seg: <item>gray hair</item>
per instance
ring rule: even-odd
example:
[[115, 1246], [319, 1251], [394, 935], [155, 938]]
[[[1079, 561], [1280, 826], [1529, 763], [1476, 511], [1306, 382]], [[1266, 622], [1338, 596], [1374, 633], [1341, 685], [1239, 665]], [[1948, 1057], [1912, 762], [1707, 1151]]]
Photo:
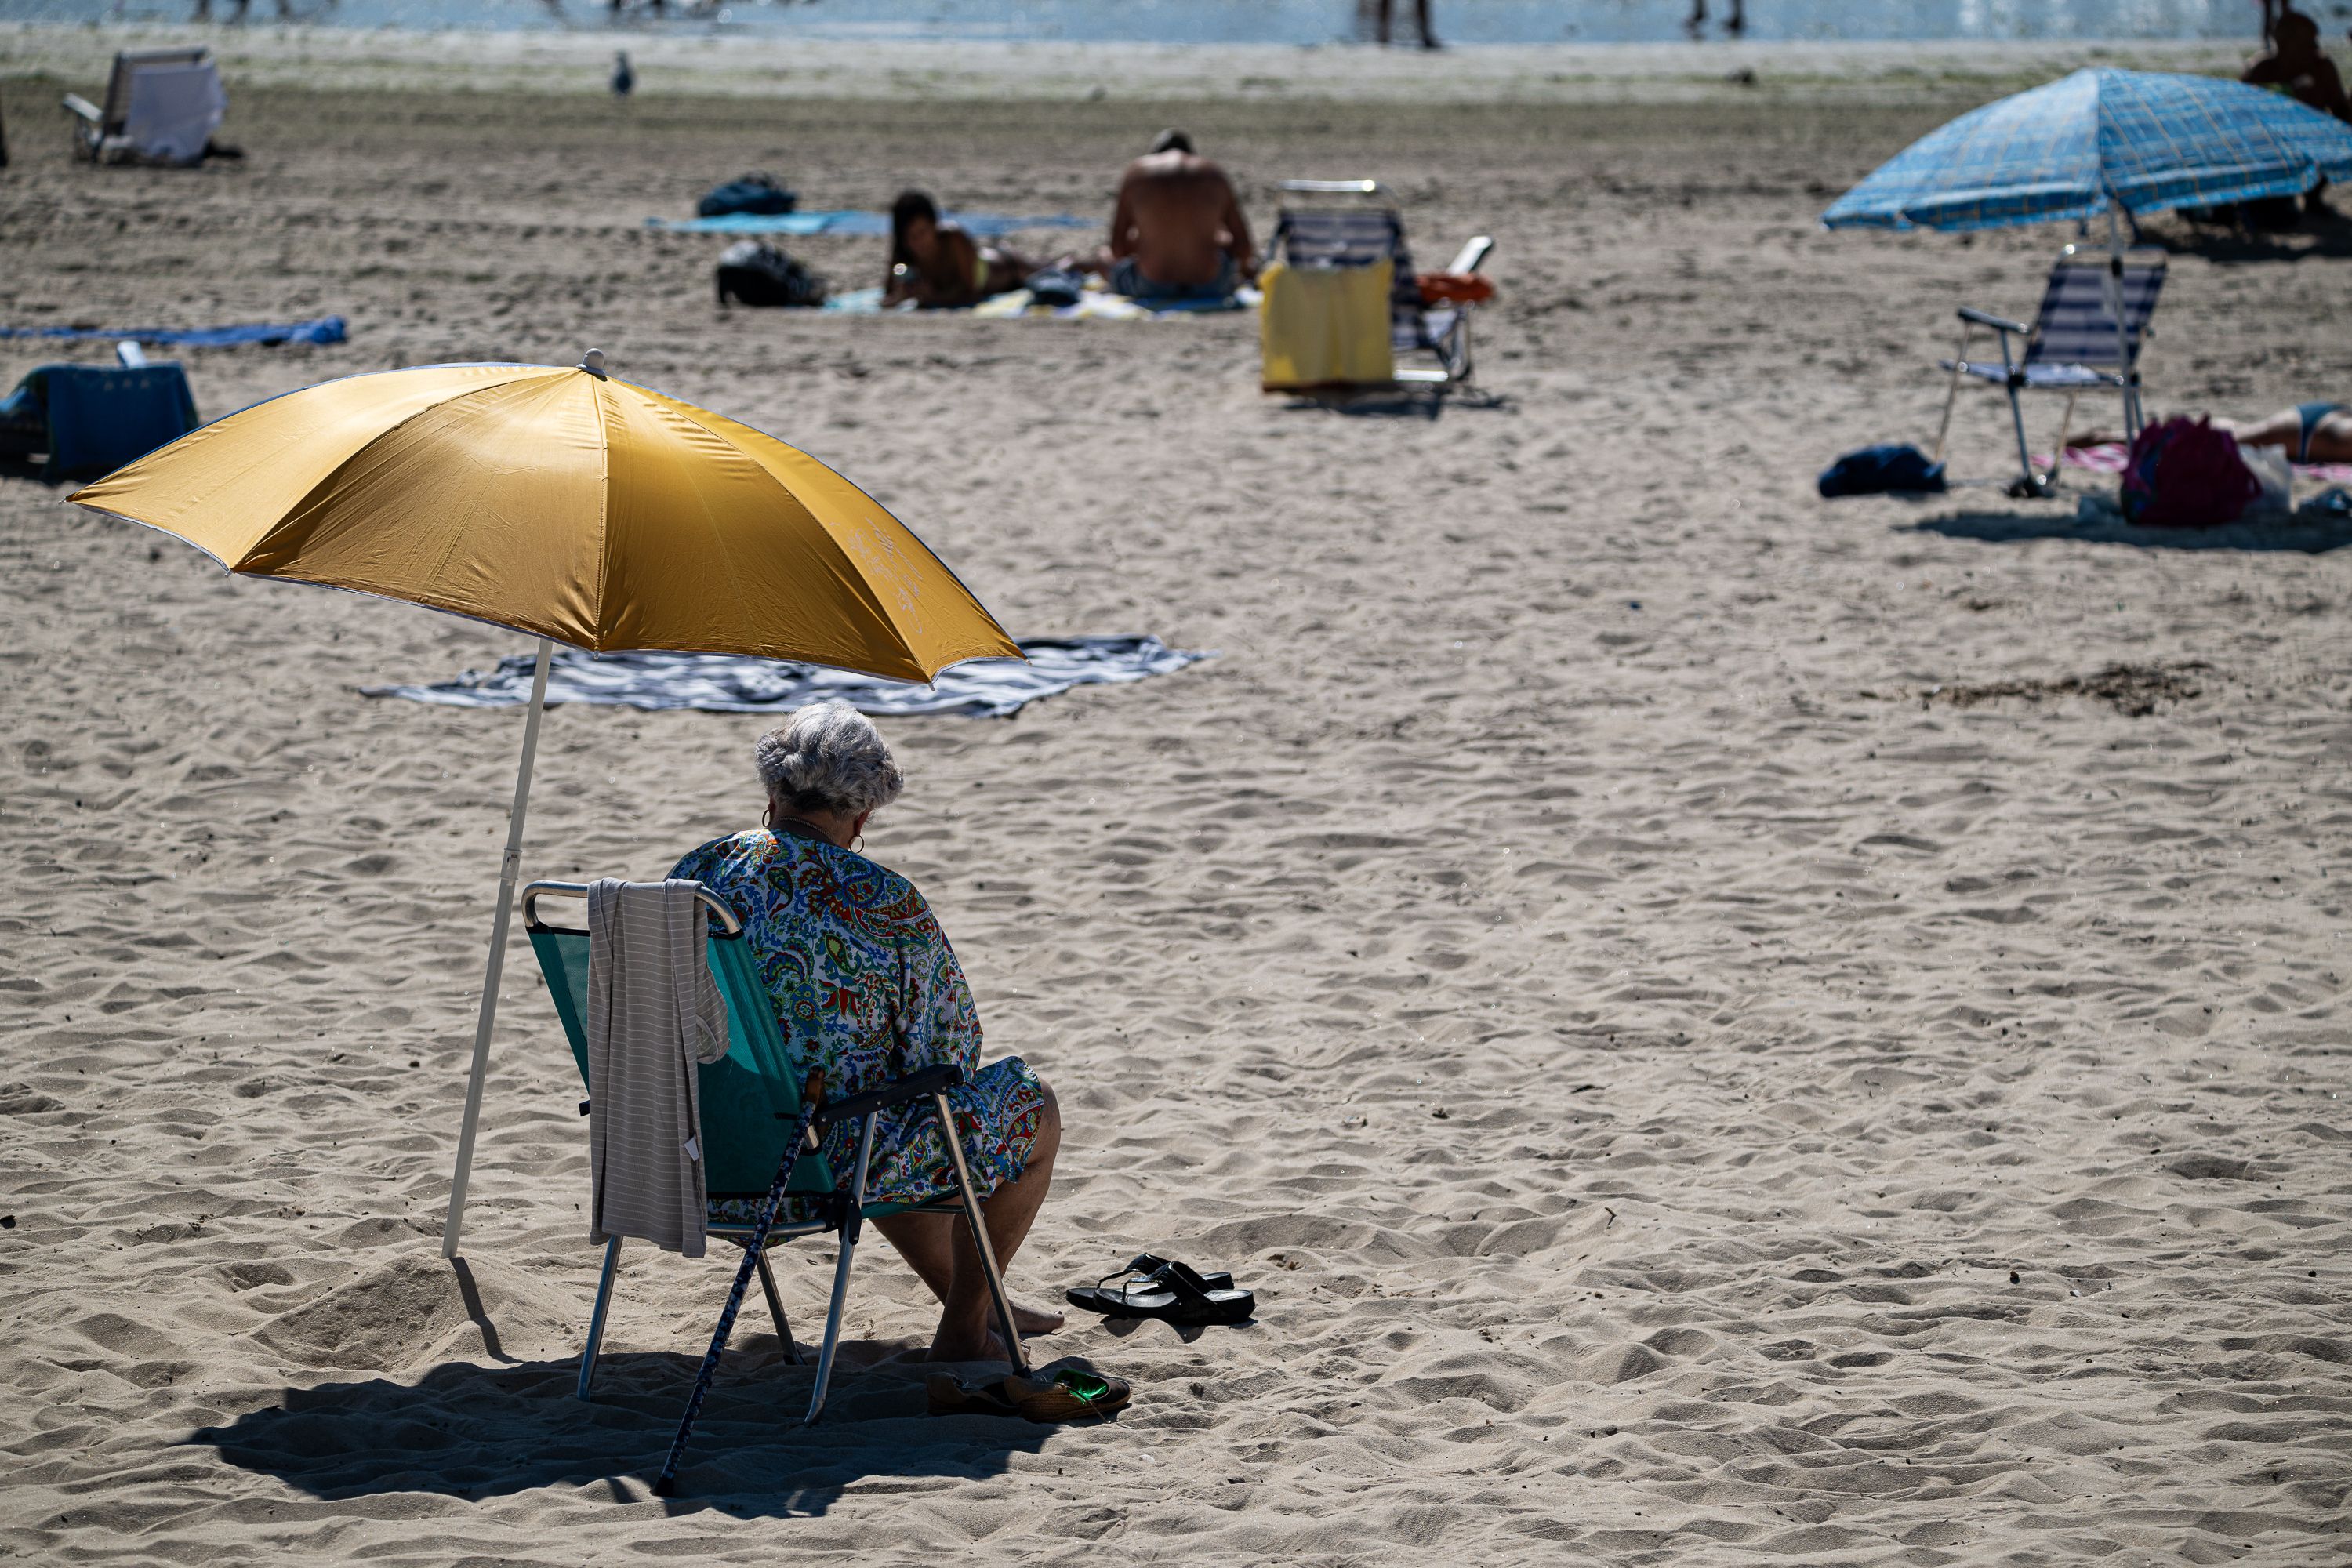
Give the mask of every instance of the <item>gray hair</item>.
[[856, 816], [895, 801], [903, 788], [903, 776], [880, 733], [868, 718], [847, 704], [835, 700], [799, 709], [784, 725], [762, 736], [754, 746], [759, 773], [772, 801], [800, 808], [832, 810]]

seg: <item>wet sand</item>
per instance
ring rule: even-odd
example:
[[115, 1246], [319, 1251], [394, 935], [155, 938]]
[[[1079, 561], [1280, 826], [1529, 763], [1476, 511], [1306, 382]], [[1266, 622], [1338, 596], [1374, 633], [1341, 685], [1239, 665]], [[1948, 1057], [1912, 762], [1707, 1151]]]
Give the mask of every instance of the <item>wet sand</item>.
[[[2008, 55], [1907, 68], [1865, 50], [1728, 86], [1710, 51], [1501, 90], [1495, 60], [1318, 51], [1328, 83], [1204, 97], [1198, 60], [1109, 55], [1122, 89], [1090, 101], [1076, 70], [969, 56], [1002, 102], [851, 60], [861, 92], [757, 90], [771, 57], [730, 58], [701, 97], [657, 49], [636, 102], [603, 99], [591, 39], [523, 92], [494, 46], [278, 39], [256, 30], [230, 82], [245, 162], [187, 174], [69, 166], [44, 60], [112, 47], [111, 35], [16, 33], [1, 88], [16, 163], [0, 179], [0, 321], [184, 324], [342, 313], [345, 345], [183, 353], [207, 416], [328, 376], [425, 361], [610, 353], [614, 372], [771, 428], [866, 484], [926, 537], [1016, 635], [1145, 631], [1221, 657], [1171, 678], [1055, 698], [1009, 721], [891, 721], [911, 782], [868, 844], [929, 892], [970, 972], [994, 1052], [1023, 1054], [1060, 1090], [1070, 1138], [1015, 1288], [1046, 1300], [1147, 1247], [1234, 1270], [1259, 1291], [1258, 1322], [1195, 1338], [1074, 1322], [1034, 1352], [1086, 1357], [1136, 1384], [1133, 1409], [1091, 1430], [923, 1416], [921, 1288], [882, 1247], [864, 1257], [832, 1411], [799, 1429], [807, 1381], [749, 1313], [676, 1503], [646, 1492], [725, 1284], [723, 1264], [641, 1257], [625, 1273], [596, 1405], [570, 1398], [594, 1274], [577, 1081], [525, 949], [510, 958], [463, 1272], [436, 1251], [520, 718], [361, 699], [354, 689], [486, 666], [520, 639], [404, 606], [236, 579], [165, 537], [81, 514], [32, 478], [0, 478], [6, 749], [0, 752], [0, 1228], [1, 1546], [29, 1562], [898, 1561], [957, 1551], [1008, 1561], [1895, 1563], [2337, 1562], [2352, 1473], [2343, 827], [2352, 817], [2351, 531], [2252, 526], [2192, 537], [2075, 528], [2070, 502], [1817, 500], [1811, 475], [1840, 449], [1932, 435], [1956, 303], [2030, 314], [2058, 235], [1832, 237], [1813, 215], [1878, 160], [2023, 68]], [[642, 228], [742, 168], [774, 168], [814, 206], [879, 206], [909, 180], [970, 209], [1100, 211], [1120, 160], [1174, 121], [1234, 169], [1262, 226], [1282, 176], [1377, 174], [1396, 185], [1424, 259], [1497, 236], [1477, 398], [1318, 406], [1258, 392], [1254, 321], [1019, 323], [716, 310], [709, 240]], [[751, 718], [563, 708], [547, 721], [525, 874], [657, 876], [684, 847], [756, 820]], [[2178, 255], [2146, 368], [2156, 406], [2250, 415], [2352, 387], [2342, 240]], [[2006, 414], [1982, 394], [1956, 424], [1957, 471], [2003, 473]], [[814, 1333], [831, 1252], [803, 1243], [779, 1268], [798, 1329]], [[793, 246], [846, 285], [879, 270], [877, 241]], [[57, 353], [0, 343], [0, 381]]]

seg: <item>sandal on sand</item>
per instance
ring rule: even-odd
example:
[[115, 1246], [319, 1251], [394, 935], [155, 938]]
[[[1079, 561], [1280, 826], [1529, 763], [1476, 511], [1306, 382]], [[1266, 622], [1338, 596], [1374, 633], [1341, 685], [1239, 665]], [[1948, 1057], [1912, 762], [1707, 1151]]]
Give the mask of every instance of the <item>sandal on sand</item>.
[[[1179, 1260], [1162, 1260], [1145, 1254], [1128, 1268], [1103, 1278], [1096, 1287], [1067, 1289], [1065, 1299], [1072, 1305], [1109, 1317], [1157, 1319], [1181, 1325], [1240, 1323], [1251, 1320], [1255, 1311], [1254, 1292], [1232, 1288], [1229, 1274], [1202, 1275]], [[1116, 1289], [1108, 1288], [1112, 1279], [1124, 1279]]]
[[[1132, 1276], [1130, 1282], [1121, 1287], [1115, 1299], [1122, 1302], [1130, 1297], [1139, 1299], [1166, 1289], [1155, 1281], [1160, 1271], [1170, 1267], [1170, 1260], [1147, 1253], [1138, 1255], [1124, 1268], [1100, 1280], [1091, 1293], [1097, 1299], [1113, 1297], [1113, 1293], [1102, 1289], [1110, 1280]], [[1193, 1277], [1203, 1290], [1218, 1290], [1233, 1289], [1233, 1275], [1225, 1272], [1193, 1273]], [[1076, 1288], [1065, 1295], [1066, 1300], [1093, 1310], [1105, 1311], [1104, 1308], [1078, 1299], [1089, 1288]], [[1123, 1306], [1111, 1315], [1137, 1315], [1126, 1311]]]
[[926, 1379], [927, 1410], [929, 1415], [1017, 1415], [1020, 1412], [1013, 1401], [1003, 1393], [999, 1384], [991, 1383], [969, 1386], [951, 1374], [935, 1373]]
[[1064, 1367], [1045, 1377], [1026, 1379], [1009, 1375], [988, 1384], [968, 1385], [950, 1374], [935, 1374], [926, 1380], [928, 1413], [935, 1415], [973, 1414], [1021, 1416], [1035, 1423], [1055, 1423], [1109, 1415], [1129, 1404], [1132, 1391], [1127, 1382], [1078, 1368]]
[[[1128, 1266], [1127, 1272], [1134, 1275], [1150, 1276], [1169, 1266], [1170, 1261], [1147, 1253], [1139, 1255]], [[1227, 1272], [1199, 1272], [1194, 1275], [1203, 1289], [1212, 1290], [1233, 1289], [1233, 1276]]]

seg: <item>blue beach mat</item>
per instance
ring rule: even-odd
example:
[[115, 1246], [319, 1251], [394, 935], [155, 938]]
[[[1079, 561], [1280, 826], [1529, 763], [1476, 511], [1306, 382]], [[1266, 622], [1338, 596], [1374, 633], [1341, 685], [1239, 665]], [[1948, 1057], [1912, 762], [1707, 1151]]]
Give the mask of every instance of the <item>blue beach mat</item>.
[[345, 321], [338, 315], [291, 323], [257, 323], [190, 329], [102, 329], [62, 326], [36, 328], [0, 326], [0, 339], [36, 339], [52, 341], [134, 341], [146, 344], [202, 347], [294, 342], [330, 344], [346, 341]]
[[[646, 226], [674, 232], [741, 236], [768, 235], [871, 237], [887, 237], [891, 232], [889, 213], [855, 210], [820, 210], [774, 214], [731, 214], [708, 218], [677, 219], [649, 216]], [[1068, 216], [1015, 216], [972, 213], [950, 213], [944, 216], [974, 237], [997, 237], [1022, 231], [1050, 229], [1092, 229], [1102, 226], [1096, 220]]]
[[[1126, 683], [1179, 670], [1214, 653], [1169, 648], [1153, 636], [1020, 639], [1026, 660], [973, 660], [947, 668], [929, 685], [898, 682], [801, 663], [741, 657], [667, 653], [593, 654], [559, 647], [552, 656], [545, 702], [734, 712], [785, 711], [815, 701], [837, 699], [871, 714], [1006, 717], [1028, 703], [1085, 684]], [[427, 703], [478, 708], [520, 705], [530, 699], [535, 659], [528, 654], [506, 658], [489, 673], [471, 672], [438, 684], [362, 688], [363, 695], [399, 697]]]

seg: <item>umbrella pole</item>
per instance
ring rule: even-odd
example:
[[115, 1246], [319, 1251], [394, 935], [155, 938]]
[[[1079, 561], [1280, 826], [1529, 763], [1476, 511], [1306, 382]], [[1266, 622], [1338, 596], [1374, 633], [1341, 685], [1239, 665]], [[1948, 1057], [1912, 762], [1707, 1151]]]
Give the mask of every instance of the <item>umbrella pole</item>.
[[457, 1258], [462, 1221], [509, 925], [514, 889], [517, 882], [530, 782], [551, 657], [551, 641], [542, 637], [538, 644], [532, 687], [509, 821], [463, 1118], [442, 1245], [444, 1258]]
[[2107, 299], [2116, 331], [2119, 374], [2124, 381], [2123, 398], [2126, 445], [2137, 440], [2141, 416], [2136, 364], [2131, 356], [2128, 334], [2125, 320], [2124, 253], [2115, 201], [2111, 196], [2107, 210], [2107, 228], [2110, 254], [2108, 268]]

